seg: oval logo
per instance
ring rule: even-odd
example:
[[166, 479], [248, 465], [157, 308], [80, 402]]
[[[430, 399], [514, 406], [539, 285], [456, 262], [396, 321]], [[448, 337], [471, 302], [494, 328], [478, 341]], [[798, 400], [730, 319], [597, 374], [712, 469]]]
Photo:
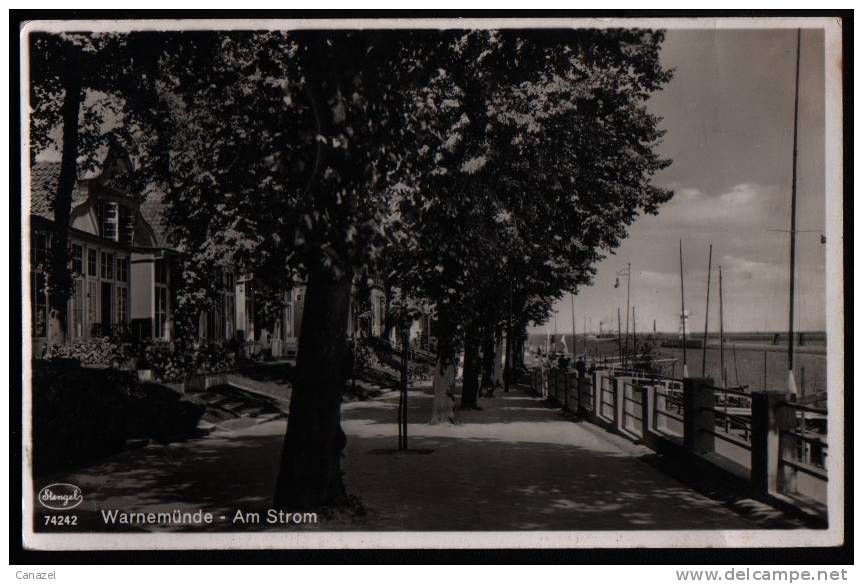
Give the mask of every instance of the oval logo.
[[47, 486], [41, 489], [38, 495], [38, 500], [43, 507], [53, 510], [69, 510], [75, 508], [83, 502], [83, 496], [80, 488], [74, 485], [66, 483], [55, 483]]

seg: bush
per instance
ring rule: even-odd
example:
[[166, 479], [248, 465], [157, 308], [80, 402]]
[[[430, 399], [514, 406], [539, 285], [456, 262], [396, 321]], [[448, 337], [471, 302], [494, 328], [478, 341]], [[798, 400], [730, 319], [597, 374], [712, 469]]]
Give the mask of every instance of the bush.
[[360, 339], [360, 343], [368, 348], [374, 356], [375, 359], [378, 364], [389, 364], [391, 359], [394, 357], [394, 352], [391, 344], [384, 339], [378, 337], [370, 336]]
[[176, 343], [158, 342], [149, 345], [144, 349], [143, 364], [148, 368], [154, 370], [156, 377], [162, 381], [175, 382], [187, 380], [196, 374], [206, 374], [222, 372], [233, 369], [236, 364], [236, 354], [229, 349], [219, 341], [177, 341]]
[[204, 402], [198, 398], [179, 394], [169, 388], [154, 383], [144, 383], [134, 387], [130, 394], [126, 412], [127, 420], [126, 432], [129, 438], [148, 438], [165, 443], [195, 435], [198, 423], [205, 410]]
[[136, 367], [139, 349], [135, 343], [118, 341], [109, 337], [102, 337], [88, 340], [76, 342], [60, 346], [55, 345], [46, 347], [43, 353], [43, 357], [48, 360], [65, 359], [74, 359], [83, 364], [99, 364], [117, 368], [124, 368], [131, 369]]
[[33, 362], [32, 390], [33, 456], [34, 471], [39, 474], [70, 467], [122, 450], [128, 438], [146, 438], [164, 442], [196, 435], [198, 422], [204, 411], [204, 405], [196, 399], [180, 395], [168, 388], [152, 384], [138, 385], [135, 374], [111, 369], [82, 368], [64, 358], [51, 361], [37, 360]]
[[409, 379], [415, 382], [426, 381], [431, 379], [433, 366], [425, 362], [419, 361], [411, 361], [409, 368]]
[[45, 359], [54, 362], [61, 360], [76, 360], [82, 364], [97, 364], [120, 369], [152, 369], [159, 380], [166, 382], [179, 382], [187, 380], [195, 374], [223, 372], [234, 368], [236, 363], [236, 352], [229, 346], [218, 341], [180, 340], [174, 342], [156, 341], [123, 342], [109, 337], [104, 337], [60, 346], [53, 346], [46, 349], [43, 354]]
[[65, 365], [55, 366], [51, 363], [35, 361], [33, 365], [32, 389], [33, 453], [34, 471], [40, 472], [68, 466], [117, 451], [123, 448], [126, 437], [125, 426], [125, 413], [133, 376], [109, 369], [102, 370], [71, 368]]

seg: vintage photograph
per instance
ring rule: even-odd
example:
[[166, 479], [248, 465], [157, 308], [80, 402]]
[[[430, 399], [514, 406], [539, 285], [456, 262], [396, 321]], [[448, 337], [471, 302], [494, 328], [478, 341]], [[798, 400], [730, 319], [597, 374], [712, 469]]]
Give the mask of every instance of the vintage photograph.
[[823, 18], [638, 19], [108, 20], [31, 20], [21, 30], [23, 369], [23, 542], [28, 549], [339, 548], [557, 548], [837, 546], [843, 542], [845, 464], [841, 20]]

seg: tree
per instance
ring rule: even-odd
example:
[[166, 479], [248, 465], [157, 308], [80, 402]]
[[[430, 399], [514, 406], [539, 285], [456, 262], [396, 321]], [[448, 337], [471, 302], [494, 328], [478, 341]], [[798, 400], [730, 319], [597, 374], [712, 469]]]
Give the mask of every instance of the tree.
[[433, 305], [439, 330], [434, 406], [440, 420], [451, 419], [450, 383], [457, 349], [465, 348], [464, 407], [476, 407], [479, 379], [478, 350], [484, 336], [505, 325], [511, 356], [525, 318], [509, 319], [509, 313], [544, 319], [556, 297], [589, 281], [595, 261], [615, 246], [639, 211], [652, 211], [671, 194], [649, 186], [649, 175], [666, 164], [652, 152], [661, 134], [643, 102], [669, 78], [657, 63], [661, 34], [648, 31], [361, 31], [233, 32], [175, 33], [125, 38], [126, 71], [136, 71], [119, 90], [130, 118], [128, 134], [140, 148], [142, 183], [165, 191], [172, 241], [187, 252], [184, 274], [188, 312], [207, 298], [211, 270], [230, 263], [266, 281], [274, 291], [300, 275], [308, 285], [291, 406], [275, 495], [275, 507], [296, 510], [337, 504], [346, 498], [339, 461], [345, 442], [338, 413], [345, 382], [342, 366], [352, 281], [356, 274], [381, 274], [398, 295]]
[[[50, 204], [54, 214], [52, 240], [47, 268], [49, 346], [65, 343], [67, 323], [67, 302], [73, 289], [68, 241], [72, 200], [79, 172], [93, 171], [102, 163], [106, 146], [117, 144], [130, 151], [136, 151], [140, 163], [145, 167], [162, 163], [165, 159], [159, 154], [163, 143], [159, 138], [147, 149], [146, 131], [154, 131], [153, 121], [164, 111], [154, 106], [158, 104], [156, 82], [159, 54], [170, 51], [175, 35], [160, 33], [36, 33], [30, 33], [30, 163], [34, 163], [39, 155], [57, 147], [61, 159], [58, 183]], [[115, 177], [134, 195], [143, 196], [147, 178], [153, 174], [129, 169], [124, 175]]]
[[454, 347], [465, 346], [465, 372], [462, 406], [476, 407], [475, 363], [479, 334], [506, 325], [510, 368], [526, 320], [501, 322], [501, 314], [529, 315], [535, 321], [546, 319], [556, 298], [591, 281], [594, 263], [616, 247], [639, 212], [654, 212], [672, 193], [651, 186], [649, 177], [668, 164], [653, 152], [662, 134], [657, 119], [647, 112], [645, 100], [671, 77], [659, 66], [658, 51], [663, 35], [652, 31], [585, 30], [581, 31], [457, 31], [447, 38], [441, 49], [439, 73], [413, 97], [415, 108], [408, 121], [417, 139], [417, 163], [405, 167], [412, 176], [401, 181], [414, 186], [404, 191], [400, 212], [421, 244], [410, 240], [402, 251], [413, 294], [423, 294], [437, 307], [440, 345], [433, 422], [447, 419], [446, 374]]
[[54, 217], [48, 261], [46, 268], [48, 297], [48, 345], [62, 345], [65, 341], [67, 322], [67, 302], [73, 288], [68, 241], [73, 192], [77, 181], [79, 168], [88, 169], [96, 166], [99, 148], [108, 141], [110, 135], [102, 130], [106, 113], [113, 112], [115, 105], [103, 92], [113, 90], [121, 81], [114, 54], [121, 41], [116, 35], [60, 34], [30, 33], [30, 158], [33, 163], [38, 154], [56, 146], [56, 133], [60, 133], [60, 172], [54, 195], [50, 202]]
[[274, 504], [285, 509], [313, 508], [345, 500], [339, 460], [345, 440], [338, 417], [345, 381], [342, 369], [331, 364], [343, 362], [352, 279], [359, 272], [374, 273], [385, 243], [406, 237], [390, 208], [392, 169], [400, 164], [400, 128], [402, 93], [421, 73], [413, 64], [422, 44], [411, 44], [412, 33], [340, 31], [213, 33], [193, 36], [174, 54], [162, 56], [161, 91], [169, 97], [168, 118], [159, 124], [159, 135], [168, 142], [166, 172], [163, 177], [174, 240], [190, 253], [184, 278], [194, 284], [186, 296], [203, 295], [208, 265], [237, 262], [249, 274], [278, 274], [286, 282], [296, 274], [305, 279], [307, 289], [289, 419]]

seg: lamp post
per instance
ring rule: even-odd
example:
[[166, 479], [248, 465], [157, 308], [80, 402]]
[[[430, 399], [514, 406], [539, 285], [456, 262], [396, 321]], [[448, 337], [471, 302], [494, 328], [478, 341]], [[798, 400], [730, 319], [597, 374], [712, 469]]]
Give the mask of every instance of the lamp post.
[[626, 367], [626, 360], [628, 355], [629, 345], [629, 323], [630, 301], [631, 264], [628, 261], [627, 267], [616, 272], [616, 278], [614, 286], [617, 289], [620, 285], [620, 278], [625, 277], [627, 281], [627, 306], [625, 323], [626, 321], [626, 331], [624, 357], [624, 370]]

